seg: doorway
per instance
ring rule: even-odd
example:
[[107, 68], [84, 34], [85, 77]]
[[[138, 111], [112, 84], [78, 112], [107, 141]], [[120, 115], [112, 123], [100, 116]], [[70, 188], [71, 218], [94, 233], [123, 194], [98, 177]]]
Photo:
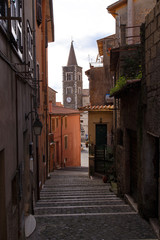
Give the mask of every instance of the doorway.
[[107, 125], [105, 124], [96, 124], [96, 146], [108, 145], [107, 144]]
[[96, 124], [96, 137], [95, 154], [95, 172], [99, 173], [103, 173], [105, 172], [105, 168], [106, 162], [105, 155], [107, 144], [107, 125], [105, 124]]
[[1, 212], [0, 221], [0, 239], [7, 239], [7, 227], [6, 214], [5, 197], [5, 157], [4, 150], [0, 151], [0, 214]]
[[137, 191], [138, 185], [138, 166], [137, 149], [137, 132], [135, 131], [131, 131], [130, 129], [129, 133], [130, 153], [130, 193], [134, 200], [137, 202], [138, 194], [138, 189]]

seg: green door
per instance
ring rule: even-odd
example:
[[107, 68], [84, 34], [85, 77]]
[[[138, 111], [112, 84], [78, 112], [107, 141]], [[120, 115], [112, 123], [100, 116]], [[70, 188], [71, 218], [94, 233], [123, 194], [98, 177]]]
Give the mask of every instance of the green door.
[[96, 146], [107, 145], [107, 125], [105, 124], [97, 124], [96, 127]]
[[95, 172], [100, 173], [104, 173], [105, 171], [105, 161], [106, 163], [105, 156], [105, 150], [107, 143], [107, 125], [105, 124], [97, 124], [96, 127], [96, 138], [95, 155]]

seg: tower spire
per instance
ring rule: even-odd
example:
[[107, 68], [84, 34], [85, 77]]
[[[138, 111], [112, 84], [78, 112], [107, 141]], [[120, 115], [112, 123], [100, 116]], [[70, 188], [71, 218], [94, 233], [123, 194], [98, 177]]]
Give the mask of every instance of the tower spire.
[[73, 41], [72, 39], [71, 44], [69, 55], [67, 66], [75, 66], [76, 65], [77, 66], [78, 65], [77, 62], [75, 53], [73, 45]]

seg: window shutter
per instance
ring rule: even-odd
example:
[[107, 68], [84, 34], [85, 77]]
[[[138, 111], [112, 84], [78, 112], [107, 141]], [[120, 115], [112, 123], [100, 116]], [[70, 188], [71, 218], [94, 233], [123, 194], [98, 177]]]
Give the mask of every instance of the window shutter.
[[48, 46], [48, 32], [47, 23], [47, 19], [45, 22], [45, 48], [49, 47]]
[[36, 9], [37, 11], [37, 21], [38, 27], [42, 22], [42, 0], [37, 0], [36, 4], [37, 3]]

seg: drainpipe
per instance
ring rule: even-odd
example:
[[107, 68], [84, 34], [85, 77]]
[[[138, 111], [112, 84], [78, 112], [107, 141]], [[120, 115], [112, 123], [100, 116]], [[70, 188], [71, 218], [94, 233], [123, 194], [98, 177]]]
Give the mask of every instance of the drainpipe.
[[133, 33], [134, 35], [133, 31], [134, 15], [134, 11], [133, 0], [128, 0], [127, 11], [127, 15], [128, 27], [127, 25], [128, 29], [128, 38], [129, 36], [128, 40], [128, 44], [133, 44]]
[[63, 138], [62, 134], [62, 130], [63, 124], [62, 125], [63, 121], [63, 115], [61, 118], [61, 168], [62, 166], [62, 157], [63, 151], [62, 146], [63, 148], [62, 143], [63, 145], [63, 141], [62, 136]]
[[[17, 91], [18, 93], [17, 75], [15, 75], [15, 100], [16, 116], [16, 150], [17, 166], [17, 170], [16, 168], [17, 174], [19, 174], [19, 135], [18, 120], [18, 95]], [[18, 191], [18, 201], [17, 205], [18, 215], [18, 235], [20, 236], [21, 233], [19, 232], [21, 231], [20, 228], [20, 213], [19, 198], [19, 188]]]
[[[49, 169], [48, 168], [49, 164], [48, 163], [48, 83], [47, 78], [48, 78], [47, 69], [46, 63], [47, 63], [46, 51], [47, 51], [44, 45], [45, 57], [45, 90], [46, 106], [46, 178], [48, 178]], [[45, 21], [45, 29], [46, 27], [47, 21], [46, 23]], [[44, 37], [45, 41], [47, 40]], [[45, 30], [46, 32], [46, 29]], [[47, 76], [46, 75], [47, 73]]]
[[[33, 74], [34, 78], [34, 81], [36, 81], [36, 35], [35, 18], [35, 0], [32, 0], [32, 6], [33, 22], [33, 62], [34, 70]], [[40, 198], [39, 185], [39, 163], [38, 146], [38, 136], [34, 137], [36, 138], [36, 177], [37, 193], [37, 200], [41, 199]], [[37, 112], [37, 105], [36, 100], [37, 102], [37, 98], [36, 83], [35, 86], [35, 99], [36, 97], [35, 106], [35, 112]]]

